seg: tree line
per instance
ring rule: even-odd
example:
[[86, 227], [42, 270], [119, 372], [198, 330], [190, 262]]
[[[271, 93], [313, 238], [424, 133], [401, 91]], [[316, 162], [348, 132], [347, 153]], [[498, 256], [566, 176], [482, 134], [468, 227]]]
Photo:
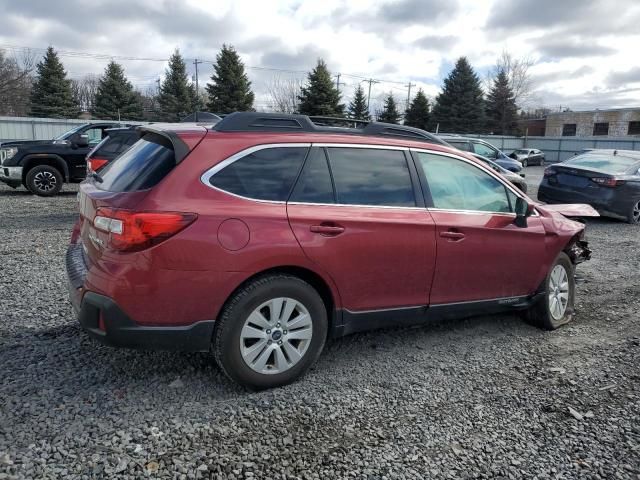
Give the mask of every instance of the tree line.
[[[140, 92], [128, 81], [123, 66], [111, 60], [100, 77], [86, 77], [81, 81], [69, 79], [56, 51], [50, 46], [41, 61], [34, 66], [34, 61], [10, 59], [0, 51], [0, 114], [61, 118], [77, 117], [84, 110], [99, 119], [117, 119], [159, 121], [178, 121], [194, 111], [205, 109], [215, 113], [253, 110], [255, 97], [243, 63], [233, 46], [223, 45], [213, 66], [213, 72], [202, 91], [196, 91], [196, 86], [189, 78], [185, 61], [177, 48], [171, 56], [164, 76], [156, 92]], [[481, 80], [465, 57], [459, 58], [452, 70], [444, 80], [442, 89], [432, 104], [421, 88], [402, 112], [392, 93], [385, 95], [383, 106], [372, 114], [369, 108], [369, 100], [361, 84], [357, 85], [348, 105], [341, 103], [341, 95], [325, 62], [321, 58], [303, 81], [274, 79], [267, 89], [275, 111], [310, 115], [342, 117], [368, 121], [372, 119], [395, 124], [401, 123], [423, 129], [442, 132], [516, 134], [517, 101], [524, 98], [530, 90], [527, 72], [528, 64], [514, 59], [507, 53], [503, 53], [485, 86], [485, 96]]]

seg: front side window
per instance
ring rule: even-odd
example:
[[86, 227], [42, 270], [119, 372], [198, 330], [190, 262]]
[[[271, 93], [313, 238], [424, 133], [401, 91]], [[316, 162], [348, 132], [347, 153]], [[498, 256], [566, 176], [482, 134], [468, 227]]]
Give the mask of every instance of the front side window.
[[416, 203], [408, 165], [403, 151], [397, 150], [358, 148], [340, 148], [328, 148], [329, 162], [335, 186], [337, 200], [338, 204], [415, 207]]
[[90, 128], [84, 132], [88, 137], [88, 141], [89, 145], [96, 145], [102, 141], [104, 129], [102, 128]]
[[308, 147], [276, 147], [262, 149], [246, 155], [232, 163], [210, 177], [209, 182], [212, 186], [237, 195], [253, 199], [273, 201], [286, 201], [289, 196], [292, 187], [308, 151]]
[[493, 159], [497, 158], [497, 151], [493, 148], [487, 145], [478, 142], [474, 142], [473, 145], [475, 153], [484, 156], [488, 158]]
[[424, 172], [432, 199], [433, 207], [437, 209], [478, 211], [508, 213], [513, 211], [506, 187], [500, 182], [486, 172], [464, 161], [435, 154], [418, 152], [419, 163]]

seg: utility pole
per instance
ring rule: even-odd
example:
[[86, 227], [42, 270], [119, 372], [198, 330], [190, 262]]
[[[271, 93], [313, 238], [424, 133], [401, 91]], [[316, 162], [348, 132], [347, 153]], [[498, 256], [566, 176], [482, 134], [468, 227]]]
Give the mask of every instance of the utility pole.
[[195, 115], [195, 122], [198, 122], [199, 97], [199, 90], [198, 69], [198, 65], [204, 62], [197, 60], [199, 59], [195, 59], [193, 63], [194, 63], [195, 67], [195, 72], [196, 94]]
[[370, 103], [371, 89], [372, 84], [376, 84], [381, 82], [378, 81], [371, 78], [367, 80], [363, 80], [363, 82], [367, 82], [369, 83], [367, 101], [367, 110], [369, 110]]
[[416, 86], [416, 84], [415, 84], [410, 81], [409, 82], [407, 85], [404, 86], [408, 88], [408, 92], [406, 106], [405, 111], [409, 109], [410, 102], [411, 96], [410, 97], [412, 85], [413, 86]]
[[160, 89], [161, 79], [159, 78], [157, 79], [156, 80], [157, 86], [157, 90], [158, 94], [160, 93]]
[[340, 85], [344, 85], [344, 82], [340, 82], [341, 73], [340, 75], [339, 72], [336, 76], [336, 88], [338, 91], [339, 93], [340, 89]]

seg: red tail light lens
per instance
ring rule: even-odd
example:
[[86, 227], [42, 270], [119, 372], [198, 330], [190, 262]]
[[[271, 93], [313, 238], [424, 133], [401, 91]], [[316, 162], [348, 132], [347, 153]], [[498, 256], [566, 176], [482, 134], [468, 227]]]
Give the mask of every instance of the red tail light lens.
[[108, 160], [100, 158], [92, 158], [87, 160], [87, 171], [88, 173], [97, 172], [97, 171], [108, 163]]
[[183, 230], [197, 218], [197, 214], [177, 212], [136, 212], [106, 208], [98, 208], [93, 223], [96, 229], [109, 234], [107, 247], [119, 251], [139, 251], [158, 244]]
[[619, 180], [614, 178], [606, 177], [592, 177], [591, 180], [599, 185], [609, 187], [615, 187], [621, 185], [625, 183], [624, 180]]

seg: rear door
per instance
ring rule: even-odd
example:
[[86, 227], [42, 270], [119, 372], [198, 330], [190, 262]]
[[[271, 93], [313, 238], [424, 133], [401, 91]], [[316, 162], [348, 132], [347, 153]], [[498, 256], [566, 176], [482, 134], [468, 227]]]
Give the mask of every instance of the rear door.
[[313, 147], [288, 203], [287, 208], [290, 225], [305, 254], [331, 276], [338, 287], [344, 307], [352, 312], [427, 305], [435, 264], [435, 224], [424, 206], [414, 166], [408, 162], [408, 150], [374, 147], [330, 146], [326, 148]]
[[545, 231], [539, 217], [533, 216], [528, 218], [528, 228], [519, 228], [514, 223], [514, 206], [517, 195], [513, 189], [471, 161], [434, 152], [414, 151], [416, 162], [426, 188], [425, 195], [429, 210], [435, 222], [438, 255], [435, 274], [430, 296], [431, 304], [444, 304], [509, 298], [533, 293], [537, 287], [538, 279], [545, 266], [541, 259], [546, 258], [544, 237]]

